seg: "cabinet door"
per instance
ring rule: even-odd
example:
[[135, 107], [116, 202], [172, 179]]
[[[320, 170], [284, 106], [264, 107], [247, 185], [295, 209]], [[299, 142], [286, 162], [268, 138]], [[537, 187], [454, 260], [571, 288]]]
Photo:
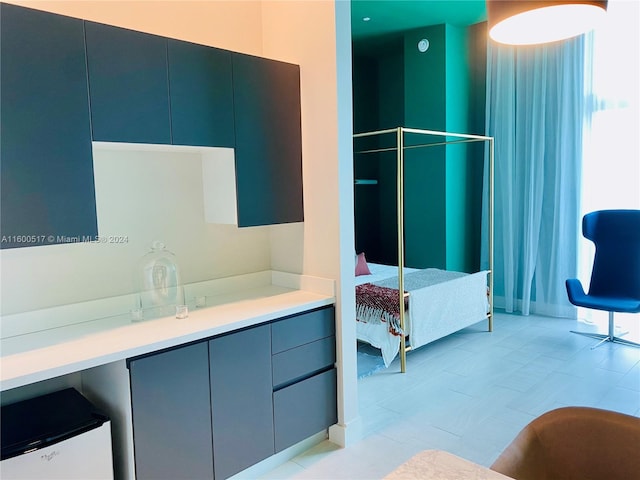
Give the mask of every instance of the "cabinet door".
[[209, 343], [210, 353], [211, 390], [215, 479], [219, 480], [224, 479], [274, 454], [274, 445], [270, 325], [264, 325], [212, 339]]
[[300, 83], [299, 66], [241, 54], [233, 54], [233, 82], [236, 137], [236, 159], [238, 222], [239, 226], [252, 226], [303, 221], [302, 172], [300, 99]]
[[213, 478], [213, 470], [210, 393], [209, 388], [209, 373], [208, 342], [203, 342], [133, 360], [129, 364], [130, 369], [136, 479], [170, 479], [187, 478], [200, 479]]
[[231, 64], [231, 52], [178, 40], [168, 39], [168, 57], [170, 92], [172, 144], [220, 147], [234, 147], [235, 143], [233, 112], [233, 98]]
[[0, 83], [0, 134], [1, 247], [6, 248], [64, 243], [86, 236], [97, 236], [95, 196], [84, 47], [83, 21], [2, 3], [0, 7]]
[[273, 393], [274, 403], [275, 447], [277, 453], [327, 428], [337, 422], [337, 405], [336, 368], [327, 371], [277, 391]]
[[167, 38], [91, 22], [86, 22], [86, 42], [89, 79], [93, 140], [101, 141], [161, 144], [170, 144], [170, 129], [167, 64]]

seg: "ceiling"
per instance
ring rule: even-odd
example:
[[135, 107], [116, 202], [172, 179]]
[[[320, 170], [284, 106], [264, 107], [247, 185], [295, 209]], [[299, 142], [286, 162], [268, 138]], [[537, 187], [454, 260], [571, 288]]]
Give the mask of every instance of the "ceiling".
[[[354, 42], [372, 40], [381, 36], [421, 27], [446, 23], [458, 26], [466, 26], [486, 20], [486, 13], [485, 0], [351, 0], [351, 10], [352, 38]], [[370, 18], [365, 22], [363, 18]]]

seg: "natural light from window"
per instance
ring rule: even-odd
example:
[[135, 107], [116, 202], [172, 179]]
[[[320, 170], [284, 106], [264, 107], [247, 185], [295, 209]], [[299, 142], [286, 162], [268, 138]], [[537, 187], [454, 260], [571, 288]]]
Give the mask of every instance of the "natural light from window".
[[[640, 209], [640, 112], [639, 108], [640, 78], [640, 40], [638, 30], [638, 20], [640, 16], [640, 2], [627, 0], [609, 1], [606, 21], [595, 31], [587, 36], [585, 80], [587, 88], [583, 167], [582, 176], [582, 215], [595, 210], [610, 209]], [[589, 283], [594, 251], [592, 243], [583, 238], [579, 240], [580, 277], [586, 287]], [[578, 317], [591, 322], [606, 322], [607, 312], [580, 309]], [[617, 314], [615, 318], [626, 324], [625, 317], [633, 317], [637, 324], [637, 316]]]

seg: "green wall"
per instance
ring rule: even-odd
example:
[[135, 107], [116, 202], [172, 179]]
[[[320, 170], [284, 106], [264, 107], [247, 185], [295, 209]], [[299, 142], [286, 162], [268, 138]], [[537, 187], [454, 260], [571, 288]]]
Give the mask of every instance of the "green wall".
[[[377, 129], [378, 121], [379, 102], [370, 100], [378, 98], [378, 66], [377, 59], [363, 56], [353, 57], [353, 103], [354, 133], [364, 132]], [[380, 249], [379, 226], [378, 192], [376, 187], [367, 185], [354, 186], [354, 217], [357, 233], [355, 249], [358, 253], [365, 251], [368, 257], [375, 257]], [[378, 179], [378, 162], [368, 155], [354, 155], [354, 179]], [[362, 141], [354, 143], [354, 148], [368, 148], [376, 144], [369, 141]]]
[[[369, 153], [354, 155], [354, 177], [357, 179], [378, 180], [378, 185], [359, 185], [354, 187], [355, 208], [356, 252], [364, 251], [368, 260], [378, 263], [394, 264], [397, 258], [396, 171], [395, 153]], [[388, 38], [383, 48], [377, 48], [375, 52], [354, 54], [353, 66], [354, 132], [356, 133], [396, 127], [404, 122], [404, 95], [402, 37]], [[391, 136], [360, 139], [354, 141], [354, 151], [373, 149], [394, 144], [395, 140]]]
[[[404, 42], [405, 62], [404, 66], [405, 76], [405, 95], [404, 99], [405, 111], [405, 126], [416, 128], [420, 128], [443, 131], [446, 127], [447, 87], [446, 67], [447, 63], [447, 25], [438, 25], [409, 31], [404, 34]], [[417, 44], [423, 38], [430, 42], [429, 49], [423, 53], [418, 51]]]
[[[441, 131], [482, 134], [484, 129], [484, 72], [481, 67], [486, 61], [486, 43], [478, 45], [479, 35], [485, 32], [475, 26], [465, 28], [442, 24], [404, 32], [400, 37], [390, 38], [387, 48], [381, 49], [379, 40], [375, 50], [354, 43], [354, 118], [360, 118], [360, 125], [377, 115], [376, 126], [368, 124], [367, 130], [393, 128], [400, 126]], [[483, 144], [457, 144], [405, 150], [405, 236], [406, 266], [423, 268], [432, 267], [474, 272], [479, 266], [480, 228]], [[377, 262], [393, 264], [397, 261], [396, 220], [395, 153], [377, 155], [378, 186], [374, 187], [356, 187], [356, 244], [367, 252], [367, 258]], [[372, 215], [360, 217], [359, 212], [366, 202], [369, 212], [376, 211], [379, 227], [375, 243], [369, 224], [373, 219]], [[363, 58], [377, 64], [376, 80], [370, 65], [366, 72], [357, 70]], [[372, 91], [367, 82], [374, 83], [378, 93], [377, 99], [363, 98], [362, 93]], [[417, 45], [421, 38], [429, 39], [429, 48], [425, 53], [418, 52]], [[408, 135], [407, 144], [426, 141], [423, 137]], [[355, 156], [356, 173], [363, 168], [361, 157]], [[390, 135], [380, 146], [386, 146], [396, 140]], [[443, 140], [438, 137], [428, 137], [427, 143]], [[378, 103], [375, 114], [370, 103]]]
[[[380, 115], [378, 121], [378, 129], [386, 129], [398, 127], [404, 123], [405, 110], [403, 100], [405, 95], [404, 82], [404, 53], [402, 49], [402, 40], [399, 36], [390, 43], [392, 47], [382, 53], [378, 58], [379, 91]], [[395, 151], [378, 154], [379, 172], [379, 178], [378, 195], [380, 252], [377, 256], [379, 263], [392, 264], [397, 263], [397, 174], [397, 164]], [[395, 145], [395, 135], [389, 134], [379, 138], [378, 147], [383, 148]]]
[[[485, 134], [486, 77], [487, 27], [486, 21], [469, 27], [468, 63], [470, 68], [470, 93], [469, 133], [481, 135]], [[486, 142], [475, 142], [468, 145], [470, 161], [468, 183], [467, 209], [471, 216], [469, 235], [471, 239], [471, 246], [467, 251], [472, 272], [480, 270], [481, 246], [481, 222], [483, 210], [482, 199], [483, 188], [484, 156]]]
[[[446, 268], [446, 252], [447, 248], [446, 227], [446, 205], [444, 200], [446, 193], [446, 149], [442, 147], [429, 147], [425, 148], [405, 150], [405, 234], [406, 262], [407, 266], [424, 268], [429, 267]], [[446, 129], [447, 87], [446, 65], [447, 57], [446, 25], [439, 25], [406, 32], [404, 36], [405, 69], [405, 117], [404, 126], [415, 128], [442, 131]], [[417, 44], [423, 38], [430, 42], [429, 49], [423, 53], [418, 51]], [[417, 137], [414, 141], [413, 137], [406, 142], [433, 142], [437, 137]]]
[[[470, 231], [471, 213], [467, 208], [469, 163], [467, 144], [447, 145], [446, 150], [446, 232], [446, 269], [461, 271], [470, 271], [471, 267], [470, 261], [472, 245]], [[446, 32], [447, 53], [446, 60], [446, 131], [465, 133], [469, 132], [470, 81], [467, 50], [468, 40], [468, 29], [447, 25]]]

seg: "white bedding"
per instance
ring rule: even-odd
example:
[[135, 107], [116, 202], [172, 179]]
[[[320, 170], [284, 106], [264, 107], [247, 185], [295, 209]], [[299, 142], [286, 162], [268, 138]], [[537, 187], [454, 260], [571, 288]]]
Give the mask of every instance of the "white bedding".
[[[417, 348], [487, 318], [488, 307], [487, 296], [487, 270], [471, 274], [464, 274], [435, 269], [422, 269], [404, 268], [405, 290], [410, 292], [408, 313], [405, 317], [405, 329], [408, 334], [412, 348]], [[389, 334], [387, 323], [376, 324], [357, 321], [357, 338], [381, 350], [386, 367], [390, 364], [399, 352], [400, 337]], [[371, 275], [356, 276], [356, 284], [372, 283], [391, 288], [397, 288], [398, 267], [368, 263]]]

